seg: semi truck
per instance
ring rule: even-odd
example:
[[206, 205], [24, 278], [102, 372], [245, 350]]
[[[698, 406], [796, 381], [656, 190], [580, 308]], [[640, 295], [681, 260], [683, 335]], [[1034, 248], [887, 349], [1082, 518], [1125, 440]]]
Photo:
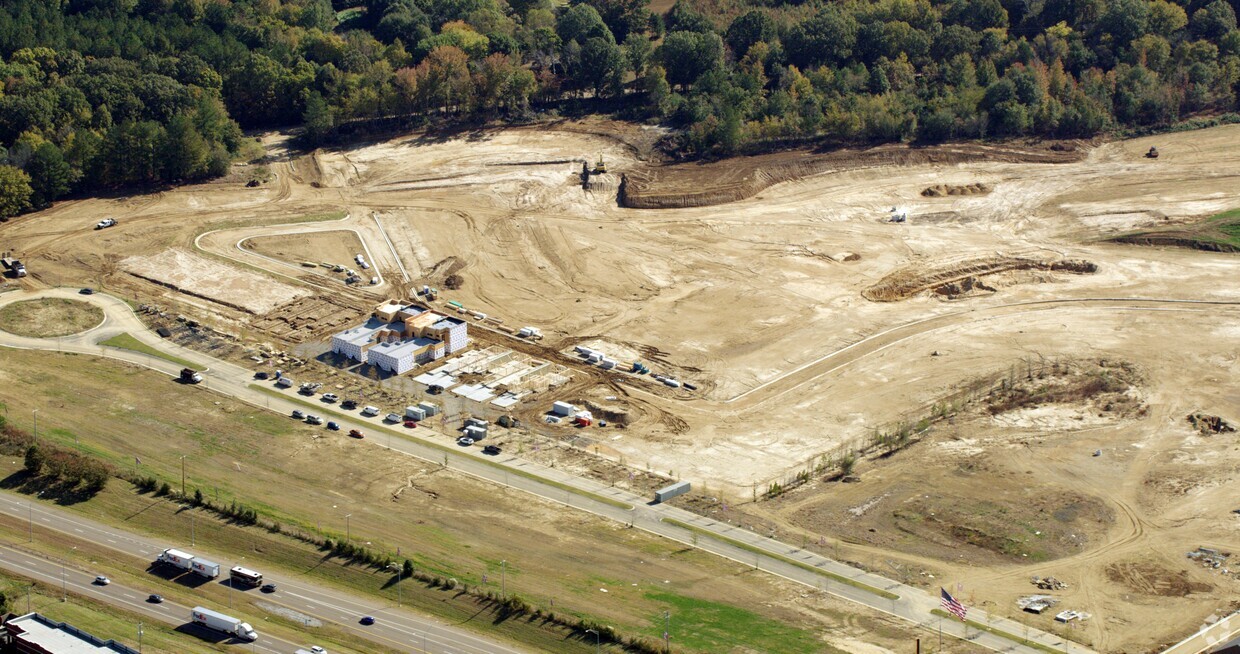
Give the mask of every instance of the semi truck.
[[195, 556], [186, 552], [174, 549], [164, 549], [155, 562], [169, 564], [181, 569], [191, 571], [201, 576], [211, 579], [219, 576], [220, 568], [219, 564]]
[[191, 610], [191, 619], [193, 623], [205, 626], [212, 629], [233, 635], [244, 640], [253, 641], [258, 638], [258, 634], [249, 624], [238, 619], [203, 607], [196, 607]]
[[26, 266], [19, 260], [6, 257], [1, 260], [4, 268], [12, 277], [23, 277], [27, 276]]

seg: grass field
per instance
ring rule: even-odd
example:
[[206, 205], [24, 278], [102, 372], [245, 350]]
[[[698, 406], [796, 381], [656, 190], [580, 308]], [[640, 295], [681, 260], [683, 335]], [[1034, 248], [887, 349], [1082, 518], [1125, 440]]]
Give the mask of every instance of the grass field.
[[[802, 627], [805, 616], [770, 602], [773, 580], [723, 559], [518, 492], [483, 483], [412, 457], [390, 455], [379, 438], [358, 441], [192, 387], [178, 385], [162, 375], [100, 359], [13, 351], [0, 354], [0, 398], [17, 417], [39, 408], [39, 434], [60, 445], [90, 452], [119, 468], [180, 486], [181, 456], [185, 456], [187, 491], [199, 490], [222, 505], [237, 500], [289, 529], [339, 539], [348, 531], [354, 541], [411, 559], [419, 570], [498, 591], [501, 561], [506, 561], [507, 590], [542, 608], [615, 626], [624, 634], [649, 633], [651, 616], [676, 607], [650, 590], [702, 601], [724, 599], [750, 609], [773, 629]], [[101, 520], [167, 538], [169, 546], [189, 546], [192, 514], [198, 550], [241, 557], [283, 574], [301, 576], [393, 600], [397, 599], [392, 575], [323, 559], [321, 552], [289, 536], [223, 523], [204, 511], [182, 509], [168, 500], [137, 494], [124, 482], [116, 481], [102, 494], [71, 509]], [[468, 624], [552, 652], [581, 651], [581, 643], [523, 619], [498, 622], [471, 599], [448, 601], [446, 593], [407, 581], [403, 583], [405, 603], [455, 623]], [[731, 632], [702, 624], [701, 651], [725, 651], [745, 637], [740, 624]], [[596, 576], [616, 581], [602, 594]], [[687, 614], [680, 626], [695, 629], [694, 614]], [[16, 470], [20, 462], [7, 462], [0, 474]]]
[[189, 361], [166, 353], [143, 343], [128, 333], [122, 333], [100, 342], [100, 345], [124, 349], [141, 353], [175, 363], [179, 365], [201, 371], [203, 367]]
[[21, 336], [40, 338], [51, 338], [79, 333], [99, 325], [104, 319], [103, 310], [93, 305], [79, 301], [55, 298], [46, 298], [11, 303], [0, 309], [0, 329]]
[[691, 598], [669, 593], [649, 593], [651, 598], [670, 606], [667, 624], [658, 624], [662, 614], [651, 617], [654, 625], [647, 633], [659, 639], [667, 625], [675, 625], [670, 632], [678, 646], [696, 650], [712, 651], [722, 643], [730, 643], [742, 651], [770, 651], [785, 654], [811, 654], [840, 651], [828, 647], [808, 632], [769, 621], [748, 610], [719, 602]]
[[[965, 623], [970, 627], [979, 630], [995, 634], [1022, 645], [1050, 654], [1064, 654], [1064, 650], [1053, 648], [1037, 642], [1031, 641], [990, 626], [970, 620], [965, 619]], [[932, 609], [932, 614], [941, 618], [953, 620], [957, 620], [957, 617], [941, 609]]]

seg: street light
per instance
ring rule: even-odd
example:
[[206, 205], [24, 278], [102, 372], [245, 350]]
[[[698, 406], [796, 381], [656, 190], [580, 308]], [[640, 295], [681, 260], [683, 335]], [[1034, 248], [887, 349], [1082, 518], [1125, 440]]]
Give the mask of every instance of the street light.
[[[67, 602], [67, 593], [66, 570], [66, 558], [62, 557], [62, 602]], [[73, 545], [71, 552], [77, 550], [77, 547]]]
[[393, 563], [388, 565], [389, 569], [395, 569], [397, 572], [398, 602], [398, 607], [403, 605], [403, 590], [400, 584], [402, 579], [403, 567]]
[[37, 408], [33, 410], [33, 420], [34, 424], [33, 429], [33, 437], [37, 442], [37, 418], [38, 410]]
[[351, 542], [351, 534], [349, 518], [351, 517], [351, 513], [345, 515], [346, 523], [346, 542]]
[[502, 599], [506, 600], [506, 560], [501, 560], [501, 593]]
[[187, 455], [182, 455], [180, 458], [181, 462], [182, 480], [181, 496], [184, 500], [186, 491], [186, 479], [185, 460]]
[[142, 622], [138, 622], [138, 636], [139, 654], [141, 654], [142, 650], [142, 637], [144, 632], [143, 630], [143, 626]]
[[596, 639], [596, 654], [600, 653], [600, 635], [598, 631], [593, 629], [588, 629], [585, 633], [591, 633], [595, 635]]

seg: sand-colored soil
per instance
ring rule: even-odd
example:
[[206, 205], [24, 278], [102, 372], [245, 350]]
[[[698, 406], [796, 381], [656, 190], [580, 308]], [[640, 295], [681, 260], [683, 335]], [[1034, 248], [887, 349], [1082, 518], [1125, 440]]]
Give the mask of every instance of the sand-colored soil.
[[281, 283], [260, 274], [226, 265], [180, 249], [168, 249], [154, 255], [129, 257], [119, 263], [126, 271], [141, 278], [171, 287], [179, 291], [252, 313], [261, 315], [282, 304], [310, 294], [307, 290]]
[[[1009, 607], [1036, 572], [1072, 579], [1065, 601], [1096, 616], [1075, 633], [1105, 652], [1146, 649], [1188, 632], [1234, 597], [1234, 587], [1189, 570], [1189, 597], [1154, 600], [1131, 589], [1166, 587], [1185, 565], [1183, 553], [1201, 543], [1240, 552], [1240, 524], [1233, 519], [1237, 453], [1228, 435], [1202, 436], [1183, 417], [1197, 411], [1240, 423], [1240, 399], [1234, 391], [1240, 356], [1240, 256], [1107, 243], [1106, 238], [1149, 227], [1190, 221], [1240, 206], [1240, 125], [1028, 154], [1037, 144], [947, 146], [906, 155], [785, 153], [703, 165], [659, 166], [626, 139], [579, 129], [524, 128], [446, 137], [412, 136], [284, 160], [279, 139], [270, 139], [275, 181], [256, 190], [221, 182], [128, 199], [74, 201], [0, 227], [0, 235], [32, 269], [26, 285], [75, 283], [101, 275], [130, 292], [205, 313], [220, 322], [285, 338], [319, 338], [382, 299], [459, 274], [464, 286], [441, 296], [516, 325], [541, 327], [545, 340], [521, 345], [477, 328], [478, 345], [498, 344], [569, 366], [574, 343], [593, 342], [640, 354], [654, 369], [698, 385], [697, 393], [584, 367], [564, 393], [631, 416], [625, 429], [579, 430], [575, 436], [630, 466], [687, 479], [734, 504], [884, 424], [917, 416], [967, 382], [1033, 360], [1101, 358], [1129, 362], [1143, 373], [1139, 391], [1147, 416], [1099, 417], [1093, 405], [1028, 406], [937, 431], [944, 438], [917, 446], [924, 458], [899, 454], [838, 494], [849, 501], [801, 519], [775, 512], [758, 516], [813, 538], [856, 540], [851, 560], [918, 566], [975, 590], [977, 601]], [[937, 504], [997, 511], [1024, 506], [1046, 510], [1027, 524], [1054, 537], [1056, 547], [979, 551], [972, 561], [947, 560], [942, 551], [970, 552], [965, 535], [925, 524]], [[352, 289], [236, 246], [244, 239], [300, 259], [312, 243], [352, 229], [386, 280], [378, 287]], [[240, 264], [268, 270], [259, 291], [221, 292], [212, 268], [210, 288], [194, 288], [194, 258], [176, 280], [145, 264], [162, 286], [109, 270], [123, 256], [140, 262], [167, 249], [196, 247], [229, 260], [230, 275], [253, 275]], [[616, 194], [581, 189], [581, 163], [603, 156], [611, 173], [628, 178], [631, 199], [707, 194], [733, 202], [652, 210], [621, 207]], [[823, 521], [893, 492], [864, 514], [888, 516], [859, 532], [848, 523], [834, 532]], [[992, 268], [978, 261], [1090, 262], [1095, 272]], [[897, 521], [887, 504], [915, 487], [943, 486]], [[972, 526], [979, 544], [1016, 540], [996, 520]], [[323, 211], [346, 211], [345, 221], [301, 224], [290, 238], [288, 221]], [[863, 292], [895, 278], [898, 301], [872, 301]], [[240, 296], [289, 319], [256, 322]], [[557, 396], [546, 392], [516, 413], [538, 416]], [[924, 189], [978, 187], [989, 193], [923, 196]], [[115, 229], [92, 232], [89, 223], [106, 215], [123, 219]], [[892, 206], [908, 210], [908, 223], [887, 221]], [[1142, 156], [1152, 144], [1163, 154], [1157, 161]]]

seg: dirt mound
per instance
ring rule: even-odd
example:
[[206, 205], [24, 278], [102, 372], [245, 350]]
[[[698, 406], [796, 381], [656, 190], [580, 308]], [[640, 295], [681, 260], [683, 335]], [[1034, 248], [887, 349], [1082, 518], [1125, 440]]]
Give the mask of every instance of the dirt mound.
[[951, 299], [957, 299], [969, 295], [973, 295], [982, 292], [990, 293], [997, 292], [996, 288], [988, 286], [978, 278], [973, 276], [968, 276], [961, 280], [946, 283], [933, 288], [932, 290], [935, 294], [947, 297]]
[[1137, 593], [1161, 597], [1185, 597], [1193, 593], [1213, 591], [1213, 587], [1208, 584], [1189, 580], [1187, 571], [1173, 571], [1152, 562], [1119, 562], [1106, 567], [1107, 578], [1111, 581], [1122, 585]]
[[924, 264], [911, 265], [889, 274], [862, 292], [864, 298], [878, 302], [887, 302], [907, 299], [927, 290], [944, 289], [938, 293], [952, 298], [952, 289], [961, 290], [966, 279], [973, 279], [968, 284], [971, 289], [980, 283], [979, 278], [1004, 272], [1021, 270], [1058, 271], [1077, 273], [1092, 273], [1097, 271], [1097, 264], [1082, 260], [1047, 260], [1021, 257], [993, 256], [928, 266]]
[[1221, 417], [1200, 413], [1193, 413], [1186, 417], [1187, 421], [1202, 434], [1206, 435], [1236, 432], [1235, 428]]
[[1142, 377], [1131, 364], [1104, 361], [1071, 363], [1054, 362], [1049, 367], [1041, 364], [1035, 367], [1031, 364], [1024, 369], [1011, 368], [1008, 376], [986, 396], [986, 407], [991, 416], [1032, 407], [1070, 403], [1087, 404], [1099, 411], [1121, 417], [1131, 414], [1142, 414], [1144, 405], [1135, 390]]
[[904, 166], [985, 161], [1048, 163], [1063, 163], [1081, 160], [1085, 153], [1077, 148], [1058, 151], [1049, 148], [967, 143], [928, 147], [913, 147], [896, 143], [869, 148], [849, 148], [825, 153], [803, 150], [733, 158], [716, 162], [679, 164], [633, 172], [622, 178], [620, 189], [620, 206], [643, 209], [653, 209], [707, 206], [734, 202], [753, 196], [772, 185], [813, 175], [881, 166]]
[[982, 183], [975, 183], [964, 185], [951, 185], [939, 184], [928, 187], [921, 192], [921, 196], [928, 197], [961, 196], [988, 194], [992, 189], [989, 185]]

